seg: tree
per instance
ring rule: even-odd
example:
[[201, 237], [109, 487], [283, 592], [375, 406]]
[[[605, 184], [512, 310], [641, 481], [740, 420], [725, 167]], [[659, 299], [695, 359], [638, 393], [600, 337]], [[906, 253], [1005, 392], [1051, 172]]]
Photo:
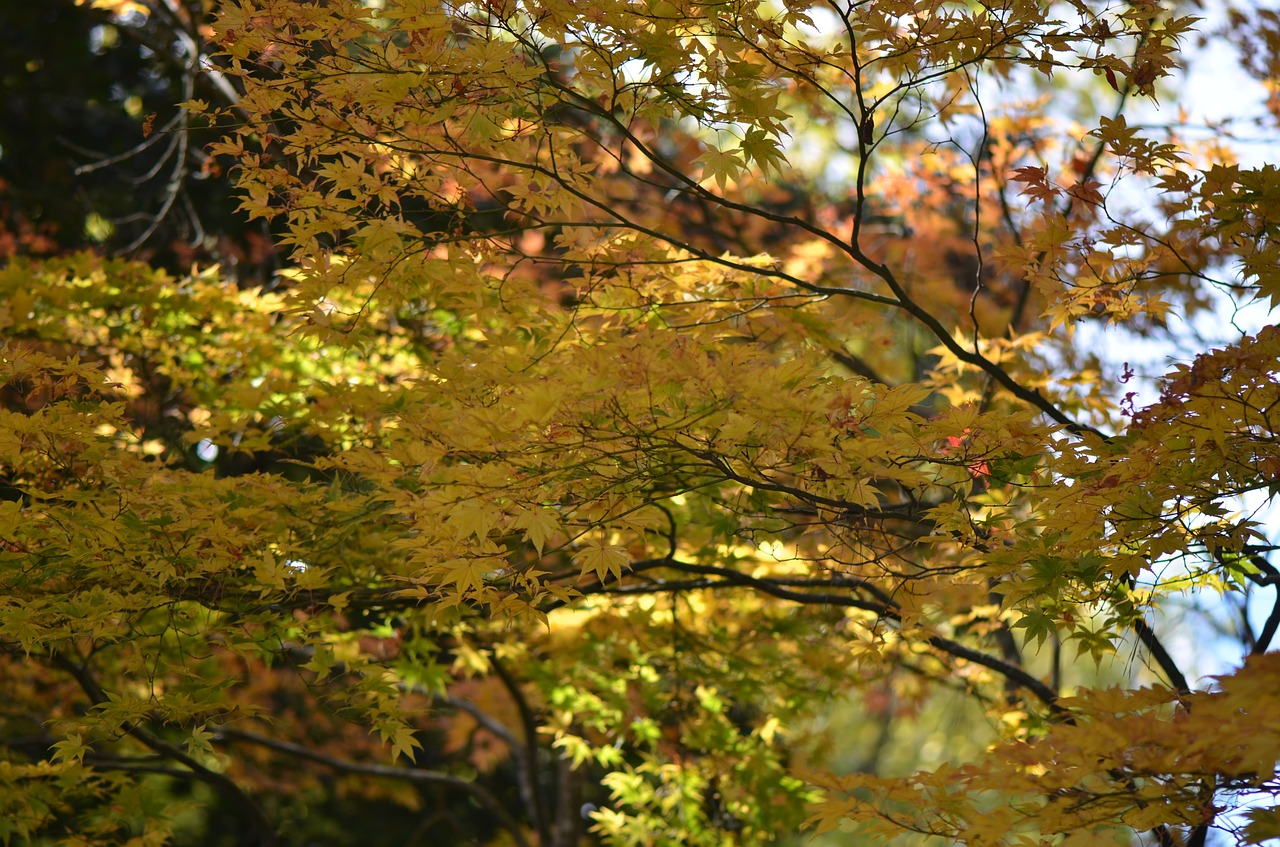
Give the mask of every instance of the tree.
[[275, 264], [270, 232], [262, 221], [248, 223], [234, 213], [235, 201], [225, 176], [202, 149], [222, 133], [219, 127], [196, 126], [178, 103], [196, 95], [233, 110], [239, 95], [234, 85], [217, 71], [209, 43], [212, 0], [97, 3], [56, 0], [48, 3], [10, 4], [0, 12], [0, 24], [8, 35], [0, 51], [0, 88], [0, 256], [65, 253], [88, 247], [144, 259], [173, 271], [186, 271], [193, 264], [221, 263], [225, 274], [247, 286], [268, 283]]
[[[244, 291], [211, 268], [176, 277], [139, 263], [80, 256], [5, 266], [0, 528], [0, 673], [12, 696], [0, 718], [0, 832], [33, 843], [368, 843], [338, 823], [377, 814], [395, 843], [464, 838], [492, 844], [763, 844], [800, 830], [851, 829], [869, 841], [932, 835], [971, 844], [1206, 843], [1212, 833], [1255, 844], [1280, 834], [1274, 769], [1280, 754], [1276, 602], [1257, 626], [1258, 597], [1280, 581], [1267, 509], [1277, 493], [1280, 332], [1270, 324], [1195, 346], [1177, 324], [1280, 294], [1275, 208], [1280, 170], [1236, 164], [1224, 137], [1203, 145], [1140, 121], [1197, 20], [1156, 4], [882, 3], [494, 2], [249, 0], [222, 4], [213, 35], [235, 102], [188, 101], [190, 121], [231, 127], [209, 153], [236, 177], [249, 218], [270, 220], [292, 260], [278, 285]], [[950, 688], [986, 715], [989, 748], [935, 769], [890, 773], [876, 745], [859, 773], [831, 773], [813, 717], [852, 697], [886, 725]], [[1248, 661], [1199, 686], [1158, 611], [1185, 596], [1218, 602]], [[1179, 362], [1163, 373], [1119, 368], [1093, 343], [1103, 328], [1163, 344]], [[1090, 688], [1090, 667], [1116, 652], [1135, 658], [1123, 685]], [[1253, 71], [1265, 75], [1278, 18], [1252, 17]], [[1079, 128], [1069, 94], [1112, 111]]]

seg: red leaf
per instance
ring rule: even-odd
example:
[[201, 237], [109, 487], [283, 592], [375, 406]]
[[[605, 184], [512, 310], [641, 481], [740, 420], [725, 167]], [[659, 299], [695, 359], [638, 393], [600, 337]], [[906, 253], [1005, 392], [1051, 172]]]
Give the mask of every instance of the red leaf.
[[1026, 166], [1015, 170], [1012, 179], [1016, 182], [1024, 182], [1027, 186], [1021, 190], [1020, 195], [1030, 195], [1032, 199], [1047, 202], [1059, 194], [1059, 189], [1049, 183], [1047, 179], [1047, 167]]

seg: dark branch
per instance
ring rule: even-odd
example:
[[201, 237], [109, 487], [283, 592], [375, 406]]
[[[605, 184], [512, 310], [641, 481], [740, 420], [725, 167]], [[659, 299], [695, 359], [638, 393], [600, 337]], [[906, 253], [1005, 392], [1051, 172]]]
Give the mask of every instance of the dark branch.
[[1191, 693], [1191, 689], [1184, 675], [1174, 660], [1145, 619], [1138, 617], [1134, 622], [1134, 629], [1140, 641], [1148, 651], [1169, 682], [1180, 695], [1187, 695]]
[[[258, 835], [257, 843], [269, 847], [277, 842], [277, 833], [259, 804], [230, 778], [208, 768], [180, 749], [154, 735], [135, 723], [127, 721], [120, 726], [125, 732], [164, 758], [177, 762], [189, 769], [190, 777], [214, 787], [247, 812], [249, 823]], [[60, 654], [52, 654], [52, 662], [72, 676], [94, 705], [106, 704], [110, 699], [93, 678], [86, 667], [75, 663]]]
[[517, 758], [523, 766], [521, 780], [523, 790], [527, 791], [530, 815], [539, 834], [540, 843], [550, 844], [552, 832], [548, 809], [542, 791], [537, 768], [538, 747], [537, 742], [537, 721], [532, 709], [520, 688], [518, 682], [509, 672], [498, 658], [495, 651], [490, 651], [490, 662], [496, 675], [503, 685], [517, 708], [525, 735], [524, 745]]
[[323, 765], [334, 770], [413, 782], [447, 785], [469, 794], [490, 810], [501, 825], [510, 832], [517, 847], [530, 847], [517, 822], [508, 814], [500, 800], [483, 786], [450, 774], [416, 768], [405, 768], [375, 764], [359, 763], [335, 758], [306, 747], [240, 730], [222, 728], [214, 739], [218, 741], [243, 741]]
[[[608, 580], [578, 589], [584, 594], [608, 594], [653, 593], [726, 587], [746, 587], [783, 600], [810, 605], [826, 605], [859, 609], [871, 612], [886, 620], [900, 622], [900, 616], [890, 599], [878, 588], [864, 581], [852, 586], [878, 597], [876, 601], [828, 592], [798, 591], [781, 585], [774, 581], [751, 576], [726, 568], [681, 562], [674, 559], [638, 561], [642, 571], [664, 566], [680, 572], [718, 578], [679, 581], [665, 580], [651, 580], [640, 584], [623, 585], [617, 580]], [[986, 667], [1017, 683], [1044, 703], [1057, 716], [1065, 716], [1065, 710], [1057, 704], [1058, 694], [1050, 686], [1016, 665], [937, 634], [925, 636], [930, 645], [946, 654]]]

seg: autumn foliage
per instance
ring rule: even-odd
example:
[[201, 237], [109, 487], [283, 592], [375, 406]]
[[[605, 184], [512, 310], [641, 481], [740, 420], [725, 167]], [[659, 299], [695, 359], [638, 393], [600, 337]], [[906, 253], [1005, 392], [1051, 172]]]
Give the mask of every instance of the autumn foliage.
[[[224, 1], [187, 13], [190, 74], [216, 74], [223, 102], [192, 96], [179, 124], [147, 116], [147, 135], [218, 129], [204, 173], [230, 173], [249, 221], [265, 221], [290, 261], [266, 285], [206, 264], [183, 274], [91, 254], [9, 259], [0, 272], [0, 711], [0, 841], [15, 844], [272, 844], [713, 845], [887, 843], [1025, 845], [1258, 843], [1280, 835], [1280, 659], [1268, 652], [1280, 623], [1274, 496], [1280, 491], [1280, 336], [1270, 310], [1280, 298], [1280, 169], [1238, 163], [1227, 127], [1199, 142], [1167, 101], [1200, 21], [1176, 4], [776, 0]], [[1246, 70], [1271, 81], [1280, 19], [1263, 14], [1240, 24], [1259, 45]], [[181, 4], [99, 1], [123, 28]]]

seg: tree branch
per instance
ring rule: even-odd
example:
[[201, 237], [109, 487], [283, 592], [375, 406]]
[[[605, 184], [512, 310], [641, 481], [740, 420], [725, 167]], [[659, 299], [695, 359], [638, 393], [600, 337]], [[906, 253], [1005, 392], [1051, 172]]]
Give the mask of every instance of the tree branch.
[[1191, 693], [1191, 689], [1184, 675], [1146, 620], [1141, 617], [1137, 617], [1134, 622], [1134, 629], [1140, 641], [1147, 649], [1155, 662], [1162, 670], [1169, 682], [1180, 695], [1186, 695]]
[[[810, 605], [829, 605], [870, 611], [885, 619], [900, 622], [899, 613], [887, 599], [877, 602], [826, 592], [796, 591], [769, 580], [751, 576], [726, 568], [688, 563], [668, 559], [643, 561], [646, 568], [665, 566], [681, 572], [719, 577], [715, 579], [679, 581], [653, 580], [651, 584], [624, 586], [613, 581], [597, 583], [580, 589], [583, 594], [613, 593], [659, 593], [682, 590], [713, 589], [720, 587], [748, 587], [779, 599]], [[1050, 686], [1016, 665], [937, 634], [926, 634], [926, 639], [930, 645], [947, 654], [993, 670], [1024, 688], [1045, 704], [1053, 714], [1062, 718], [1067, 712], [1057, 704], [1058, 694]], [[868, 583], [857, 586], [879, 597], [884, 597], [883, 592]]]
[[492, 812], [502, 827], [508, 830], [518, 847], [529, 847], [522, 830], [497, 797], [481, 785], [470, 782], [454, 775], [422, 769], [360, 763], [335, 758], [298, 744], [270, 738], [254, 733], [223, 727], [214, 738], [219, 741], [243, 741], [320, 764], [335, 770], [413, 782], [447, 785], [469, 794]]
[[541, 787], [537, 765], [538, 748], [537, 743], [537, 722], [533, 711], [515, 679], [498, 658], [495, 650], [491, 650], [489, 658], [495, 674], [504, 686], [517, 708], [525, 735], [523, 754], [517, 754], [523, 766], [524, 774], [521, 781], [528, 783], [530, 814], [542, 844], [551, 844], [552, 832], [550, 816]]
[[[257, 832], [257, 843], [265, 847], [271, 847], [278, 842], [277, 833], [259, 804], [230, 778], [208, 768], [180, 749], [159, 738], [135, 723], [126, 721], [120, 725], [124, 731], [161, 756], [179, 763], [189, 769], [190, 777], [214, 787], [247, 811], [249, 825]], [[109, 697], [93, 678], [86, 667], [77, 664], [55, 652], [51, 657], [52, 662], [72, 676], [94, 705], [99, 705], [109, 702]]]

